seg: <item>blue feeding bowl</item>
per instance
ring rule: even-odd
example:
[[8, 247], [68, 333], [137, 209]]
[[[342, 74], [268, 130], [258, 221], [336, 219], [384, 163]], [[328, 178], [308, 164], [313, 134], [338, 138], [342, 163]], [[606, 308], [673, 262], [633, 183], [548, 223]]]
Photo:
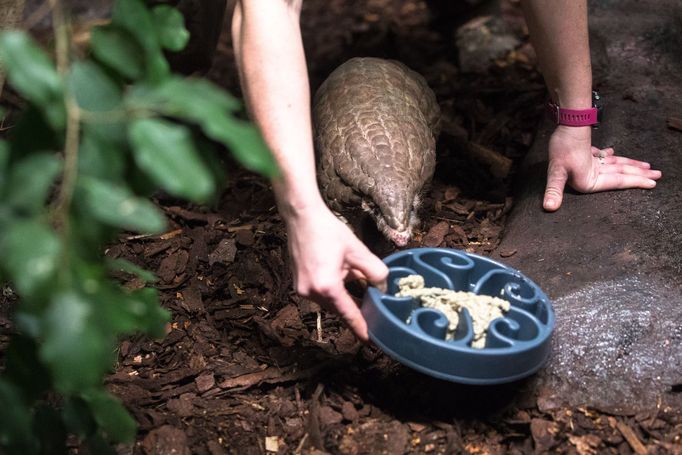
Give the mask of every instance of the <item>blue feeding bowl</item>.
[[[491, 259], [459, 250], [440, 248], [419, 248], [398, 252], [383, 259], [389, 268], [387, 293], [383, 293], [376, 288], [369, 288], [364, 298], [362, 312], [367, 322], [370, 339], [390, 356], [409, 367], [437, 378], [459, 383], [483, 385], [497, 384], [515, 381], [536, 372], [544, 363], [549, 355], [551, 335], [555, 322], [555, 316], [549, 299], [539, 287], [520, 272]], [[511, 308], [503, 317], [493, 320], [488, 328], [485, 347], [479, 349], [470, 347], [474, 334], [471, 316], [466, 309], [462, 310], [453, 339], [446, 340], [448, 321], [444, 314], [434, 309], [421, 307], [418, 301], [411, 297], [396, 297], [399, 279], [415, 273], [424, 277], [426, 287], [437, 287], [503, 298], [510, 302]]]

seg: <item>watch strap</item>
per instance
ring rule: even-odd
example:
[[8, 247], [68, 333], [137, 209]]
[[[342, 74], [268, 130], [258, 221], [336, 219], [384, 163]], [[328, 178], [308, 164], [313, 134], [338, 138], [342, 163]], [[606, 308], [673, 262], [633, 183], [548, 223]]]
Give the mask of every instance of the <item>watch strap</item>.
[[579, 127], [580, 126], [591, 126], [599, 124], [599, 112], [598, 108], [594, 107], [586, 109], [568, 109], [559, 107], [557, 104], [550, 102], [547, 106], [549, 115], [557, 124], [562, 125]]

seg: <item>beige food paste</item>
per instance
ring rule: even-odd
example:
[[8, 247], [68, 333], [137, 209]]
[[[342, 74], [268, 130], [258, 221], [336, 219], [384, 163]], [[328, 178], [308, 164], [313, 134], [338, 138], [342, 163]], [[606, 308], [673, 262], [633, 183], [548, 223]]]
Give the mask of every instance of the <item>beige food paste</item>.
[[402, 297], [412, 297], [418, 300], [423, 307], [432, 308], [442, 312], [449, 321], [446, 339], [453, 339], [454, 333], [459, 322], [459, 314], [463, 308], [467, 309], [472, 318], [474, 335], [471, 346], [480, 349], [485, 347], [487, 329], [492, 321], [503, 316], [510, 308], [510, 303], [506, 300], [496, 297], [485, 295], [478, 295], [471, 292], [459, 291], [434, 287], [426, 288], [424, 278], [419, 275], [409, 275], [398, 280], [399, 291], [395, 296]]

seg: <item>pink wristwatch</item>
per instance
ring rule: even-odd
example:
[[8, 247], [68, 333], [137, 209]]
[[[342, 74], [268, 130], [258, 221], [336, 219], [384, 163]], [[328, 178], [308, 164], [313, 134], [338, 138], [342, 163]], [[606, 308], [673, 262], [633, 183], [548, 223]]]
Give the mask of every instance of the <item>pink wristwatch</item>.
[[590, 126], [597, 128], [601, 122], [603, 109], [600, 102], [600, 95], [595, 91], [593, 91], [593, 107], [588, 109], [570, 109], [562, 108], [550, 101], [547, 105], [548, 113], [553, 120], [559, 125], [573, 126], [577, 127], [582, 126]]

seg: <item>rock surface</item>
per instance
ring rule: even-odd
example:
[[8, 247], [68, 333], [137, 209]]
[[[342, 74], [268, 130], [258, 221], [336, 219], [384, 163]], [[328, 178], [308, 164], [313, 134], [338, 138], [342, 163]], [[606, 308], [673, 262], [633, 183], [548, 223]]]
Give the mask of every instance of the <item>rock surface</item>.
[[484, 16], [475, 18], [458, 28], [456, 35], [456, 41], [458, 53], [459, 66], [462, 72], [485, 74], [488, 70], [494, 59], [502, 57], [508, 52], [519, 46], [520, 41], [501, 17], [497, 16]]
[[404, 246], [410, 238], [412, 227], [415, 223], [420, 191], [433, 175], [435, 164], [435, 137], [438, 133], [440, 112], [435, 96], [422, 77], [399, 62], [373, 58], [353, 58], [336, 69], [321, 86], [315, 95], [313, 112], [316, 146], [318, 154], [318, 177], [322, 194], [333, 209], [342, 212], [348, 209], [362, 208], [374, 218], [380, 230], [398, 245]]
[[552, 357], [547, 367], [536, 380], [544, 403], [586, 405], [616, 412], [632, 412], [657, 409], [659, 405], [682, 410], [682, 283], [682, 253], [680, 249], [682, 237], [682, 163], [679, 159], [682, 133], [666, 127], [666, 118], [680, 112], [682, 104], [682, 5], [674, 0], [640, 2], [632, 0], [617, 3], [605, 0], [591, 3], [590, 23], [594, 39], [607, 38], [592, 48], [604, 50], [606, 55], [592, 57], [601, 82], [599, 88], [606, 102], [606, 122], [594, 134], [594, 144], [602, 147], [614, 146], [619, 154], [651, 162], [652, 167], [663, 171], [663, 178], [653, 191], [633, 190], [586, 195], [566, 194], [562, 208], [555, 214], [544, 213], [541, 207], [545, 179], [547, 138], [553, 127], [545, 124], [517, 179], [526, 185], [519, 189], [516, 206], [509, 221], [505, 237], [497, 252], [517, 250], [517, 255], [502, 260], [521, 270], [537, 282], [553, 300], [557, 318]]

